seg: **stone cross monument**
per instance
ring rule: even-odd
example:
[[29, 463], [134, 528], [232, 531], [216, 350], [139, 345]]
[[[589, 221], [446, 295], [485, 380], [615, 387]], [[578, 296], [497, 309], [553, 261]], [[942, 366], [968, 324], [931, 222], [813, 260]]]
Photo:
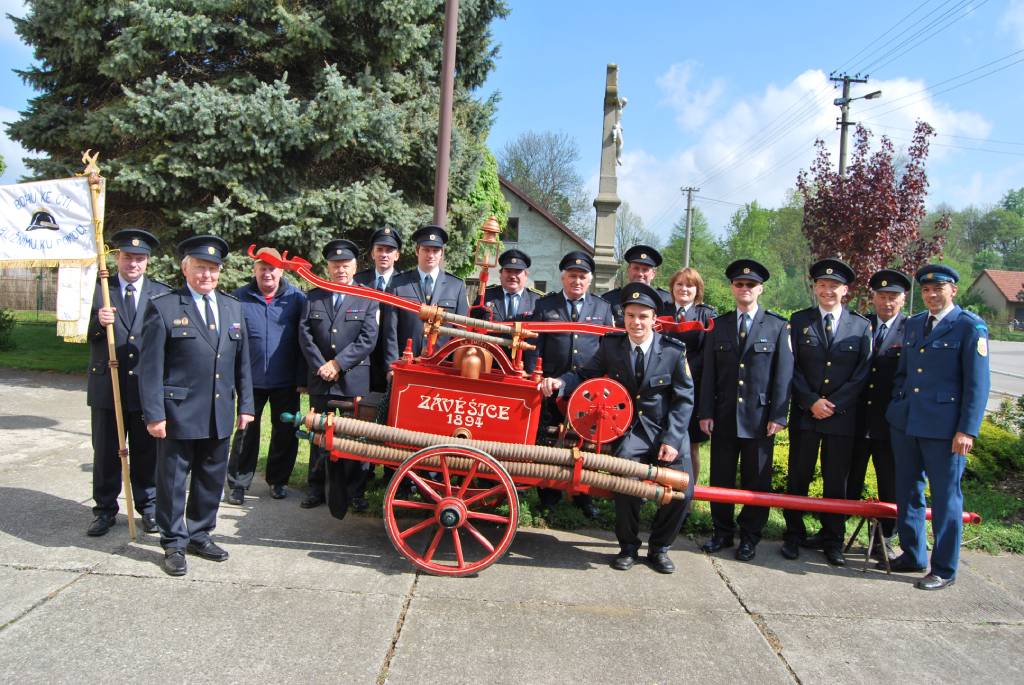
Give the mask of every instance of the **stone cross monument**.
[[598, 195], [594, 202], [596, 211], [595, 250], [594, 258], [596, 267], [593, 283], [594, 290], [600, 294], [615, 288], [615, 277], [619, 266], [615, 258], [614, 249], [617, 207], [622, 203], [617, 194], [616, 168], [621, 158], [622, 138], [621, 111], [625, 104], [625, 99], [619, 99], [617, 84], [617, 64], [607, 64], [599, 190]]

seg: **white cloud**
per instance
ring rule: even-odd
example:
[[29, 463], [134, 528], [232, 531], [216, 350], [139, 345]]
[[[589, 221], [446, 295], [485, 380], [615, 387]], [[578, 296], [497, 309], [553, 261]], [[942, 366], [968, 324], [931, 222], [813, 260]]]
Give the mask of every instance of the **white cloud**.
[[1024, 0], [1012, 0], [1001, 18], [1001, 25], [1003, 30], [1010, 33], [1014, 36], [1016, 44], [1020, 47], [1024, 48]]
[[[763, 92], [732, 103], [706, 125], [693, 145], [673, 155], [626, 147], [619, 173], [618, 195], [643, 217], [647, 227], [665, 239], [685, 209], [685, 200], [679, 186], [700, 185], [700, 196], [740, 204], [756, 200], [766, 207], [782, 205], [787, 191], [794, 186], [799, 169], [808, 169], [814, 155], [813, 141], [818, 137], [826, 141], [833, 160], [837, 164], [839, 135], [834, 126], [840, 110], [833, 103], [836, 93], [824, 72], [810, 69], [783, 86], [769, 85]], [[870, 90], [883, 90], [883, 98], [851, 104], [851, 120], [864, 122], [875, 133], [874, 142], [882, 135], [890, 136], [898, 150], [909, 142], [917, 118], [928, 121], [941, 135], [966, 135], [984, 139], [992, 127], [979, 113], [956, 110], [924, 94], [913, 95], [927, 86], [924, 82], [901, 79], [872, 81]], [[716, 232], [721, 232], [738, 206], [698, 199], [697, 203]], [[936, 146], [931, 149], [928, 164], [956, 154], [956, 150]], [[853, 92], [854, 97], [869, 91], [863, 86]]]
[[676, 112], [676, 121], [685, 130], [693, 130], [704, 124], [711, 115], [714, 107], [718, 102], [724, 90], [724, 81], [715, 78], [706, 90], [698, 90], [690, 86], [694, 71], [699, 65], [692, 59], [685, 62], [673, 64], [666, 73], [656, 79], [656, 83], [665, 95], [665, 100]]
[[4, 171], [0, 176], [0, 184], [10, 184], [17, 183], [19, 179], [28, 172], [22, 158], [32, 156], [16, 142], [9, 139], [6, 132], [6, 124], [17, 119], [20, 115], [13, 110], [0, 106], [0, 155], [4, 160], [6, 167]]

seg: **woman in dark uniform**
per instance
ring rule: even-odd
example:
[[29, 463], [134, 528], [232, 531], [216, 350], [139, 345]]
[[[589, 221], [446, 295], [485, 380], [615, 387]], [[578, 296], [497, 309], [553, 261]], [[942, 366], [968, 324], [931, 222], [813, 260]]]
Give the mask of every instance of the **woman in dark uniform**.
[[[674, 300], [676, 321], [698, 321], [705, 327], [718, 314], [714, 308], [703, 303], [704, 289], [704, 281], [697, 270], [689, 267], [681, 269], [674, 273], [669, 282], [669, 290]], [[687, 361], [694, 381], [695, 397], [700, 397], [700, 384], [705, 334], [701, 331], [690, 331], [685, 333], [669, 334], [685, 343]], [[709, 436], [701, 431], [698, 425], [697, 411], [691, 417], [689, 428], [693, 474], [695, 481], [700, 477], [700, 461], [699, 456], [700, 444], [708, 440]]]

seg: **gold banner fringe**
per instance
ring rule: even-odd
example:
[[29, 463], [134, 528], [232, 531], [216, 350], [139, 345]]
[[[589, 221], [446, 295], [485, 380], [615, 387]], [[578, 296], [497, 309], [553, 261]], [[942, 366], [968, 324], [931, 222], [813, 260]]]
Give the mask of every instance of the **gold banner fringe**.
[[96, 263], [96, 257], [80, 259], [38, 260], [0, 260], [0, 269], [7, 268], [48, 267], [71, 266], [85, 267]]

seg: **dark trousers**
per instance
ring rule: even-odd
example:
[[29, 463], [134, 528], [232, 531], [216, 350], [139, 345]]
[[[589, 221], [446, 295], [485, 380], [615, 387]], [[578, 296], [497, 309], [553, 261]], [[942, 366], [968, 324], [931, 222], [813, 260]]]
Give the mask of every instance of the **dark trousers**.
[[[122, 489], [121, 466], [114, 409], [92, 408], [91, 413], [93, 456], [93, 512], [95, 516], [115, 516], [118, 511], [118, 497]], [[124, 412], [124, 419], [129, 451], [130, 478], [135, 509], [138, 514], [153, 514], [156, 502], [156, 440], [148, 434], [141, 411]]]
[[[362, 462], [348, 459], [330, 460], [329, 451], [311, 444], [308, 477], [308, 484], [312, 492], [325, 497], [332, 515], [341, 520], [347, 512], [350, 499], [357, 496], [363, 496], [369, 471], [365, 470]], [[333, 399], [337, 400], [342, 398], [320, 395], [310, 395], [310, 408], [319, 413], [330, 411], [327, 402]]]
[[298, 447], [298, 439], [293, 425], [282, 422], [280, 417], [283, 412], [297, 413], [299, 409], [299, 395], [293, 386], [275, 389], [253, 388], [255, 417], [240, 436], [236, 431], [235, 440], [241, 439], [241, 447], [233, 446], [228, 465], [227, 485], [229, 489], [241, 488], [247, 490], [251, 485], [255, 474], [259, 453], [262, 415], [266, 404], [270, 404], [272, 428], [266, 470], [266, 482], [270, 485], [286, 485], [294, 468]]
[[[769, 492], [771, 488], [774, 436], [757, 439], [736, 438], [735, 431], [725, 431], [720, 426], [714, 433], [711, 440], [711, 455], [709, 484], [713, 487], [736, 488], [737, 465], [740, 470], [740, 488], [758, 492]], [[734, 504], [710, 503], [715, 535], [733, 540], [738, 525], [741, 539], [755, 545], [759, 542], [770, 511], [768, 507], [744, 505], [734, 522]]]
[[[823, 482], [823, 496], [827, 498], [845, 499], [853, 449], [854, 437], [826, 434], [801, 429], [795, 448], [791, 445], [788, 464], [787, 494], [806, 496], [813, 477], [820, 445], [821, 453], [821, 471]], [[843, 514], [821, 514], [823, 544], [826, 549], [841, 549], [844, 543], [846, 518]], [[804, 541], [806, 534], [802, 511], [786, 509], [784, 513], [786, 523], [785, 540]]]
[[[863, 496], [864, 483], [869, 459], [873, 463], [877, 481], [879, 499], [884, 502], [895, 503], [895, 466], [891, 440], [888, 435], [883, 437], [859, 438], [855, 441], [847, 485], [847, 499], [860, 500]], [[884, 537], [891, 537], [895, 529], [895, 519], [884, 518], [880, 520]]]
[[[685, 471], [691, 476], [686, 499], [673, 500], [669, 503], [658, 508], [652, 523], [650, 537], [648, 543], [648, 554], [667, 552], [672, 546], [685, 519], [687, 506], [693, 492], [694, 481], [689, 453], [680, 456], [669, 468]], [[615, 525], [615, 532], [621, 551], [636, 555], [642, 543], [639, 536], [640, 524], [640, 510], [643, 502], [641, 498], [615, 493], [614, 498], [616, 518]], [[650, 459], [644, 463], [653, 463]]]
[[156, 519], [161, 535], [161, 545], [167, 550], [182, 550], [190, 542], [202, 545], [210, 538], [210, 533], [214, 530], [227, 466], [229, 439], [212, 438], [196, 440], [179, 440], [168, 438], [158, 441], [156, 511]]

